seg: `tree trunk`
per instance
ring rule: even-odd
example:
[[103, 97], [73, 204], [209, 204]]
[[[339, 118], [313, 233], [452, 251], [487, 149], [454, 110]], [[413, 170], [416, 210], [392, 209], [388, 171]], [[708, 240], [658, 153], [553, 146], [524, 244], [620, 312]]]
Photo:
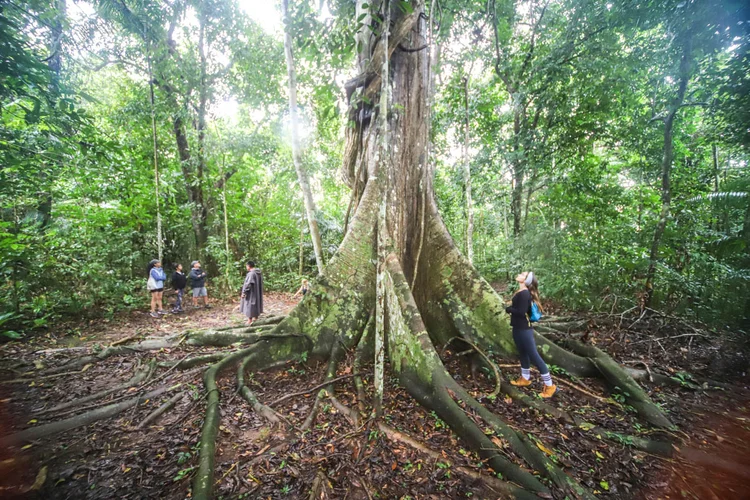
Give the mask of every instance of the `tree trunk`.
[[153, 156], [154, 178], [154, 186], [156, 210], [156, 220], [157, 224], [156, 231], [157, 253], [159, 262], [163, 259], [163, 251], [162, 222], [160, 203], [160, 180], [158, 164], [158, 142], [155, 107], [155, 97], [151, 61], [151, 50], [149, 45], [148, 53], [147, 57], [148, 61], [150, 109], [152, 134]]
[[292, 19], [289, 11], [288, 0], [282, 0], [282, 5], [285, 29], [284, 45], [288, 75], [290, 118], [290, 123], [293, 161], [302, 193], [317, 265], [318, 272], [322, 273], [324, 264], [322, 250], [322, 242], [316, 216], [317, 211], [309, 183], [307, 174], [302, 163], [302, 156], [298, 130], [297, 96], [295, 63], [294, 63], [291, 31], [292, 27]]
[[673, 161], [673, 131], [675, 118], [683, 103], [690, 75], [691, 57], [691, 40], [689, 34], [683, 42], [683, 48], [679, 71], [679, 78], [677, 94], [670, 104], [667, 115], [664, 120], [664, 148], [661, 168], [662, 184], [661, 200], [662, 204], [660, 216], [654, 234], [650, 251], [650, 262], [646, 277], [644, 303], [644, 307], [651, 307], [654, 293], [653, 282], [656, 272], [656, 268], [659, 258], [659, 247], [670, 215], [671, 203], [671, 191], [670, 178]]
[[[49, 24], [50, 30], [50, 37], [48, 67], [50, 71], [50, 77], [49, 90], [52, 98], [56, 100], [60, 92], [60, 78], [62, 66], [62, 57], [63, 23], [66, 17], [67, 8], [66, 0], [54, 0], [55, 15]], [[42, 190], [39, 194], [39, 200], [37, 204], [37, 210], [40, 226], [43, 230], [49, 225], [52, 215], [53, 198], [50, 173], [46, 169], [42, 169], [39, 180]]]
[[473, 257], [474, 253], [473, 246], [474, 216], [472, 202], [472, 183], [469, 156], [469, 107], [468, 103], [469, 81], [469, 74], [464, 79], [464, 100], [465, 122], [463, 153], [466, 201], [467, 223], [466, 241], [467, 251], [467, 257], [469, 262], [473, 264]]

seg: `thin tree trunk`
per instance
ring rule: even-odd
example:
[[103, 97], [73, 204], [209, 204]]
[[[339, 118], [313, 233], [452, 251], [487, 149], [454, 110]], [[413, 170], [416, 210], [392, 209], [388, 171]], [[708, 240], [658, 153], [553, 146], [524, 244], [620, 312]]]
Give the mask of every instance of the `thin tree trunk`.
[[[228, 212], [226, 196], [226, 181], [222, 183], [222, 191], [221, 195], [222, 199], [222, 206], [224, 222], [225, 250], [226, 255], [225, 268], [225, 273], [227, 286], [229, 289], [230, 281], [231, 260], [230, 251], [228, 221]], [[222, 179], [225, 171], [225, 160], [226, 154], [222, 153], [221, 172]]]
[[[389, 160], [388, 128], [389, 58], [384, 56], [381, 71], [381, 85], [379, 107], [378, 111], [380, 140], [378, 145], [379, 153], [378, 183], [380, 188], [380, 201], [378, 210], [377, 233], [377, 253], [378, 263], [376, 281], [376, 304], [374, 376], [375, 396], [373, 405], [376, 417], [380, 417], [382, 413], [382, 404], [384, 387], [385, 311], [385, 272], [388, 249], [386, 204], [389, 190], [389, 169], [387, 164]], [[390, 10], [391, 6], [389, 0], [384, 0], [385, 18], [384, 27], [381, 40], [387, 55], [388, 51], [390, 21]]]
[[[62, 56], [63, 22], [65, 20], [67, 9], [66, 0], [54, 0], [55, 15], [50, 24], [50, 43], [49, 47], [50, 55], [48, 61], [48, 67], [50, 71], [50, 76], [49, 91], [55, 100], [60, 93], [60, 80], [62, 65]], [[50, 223], [52, 210], [53, 200], [51, 181], [47, 172], [43, 169], [40, 174], [40, 185], [43, 189], [39, 194], [39, 200], [37, 204], [37, 211], [39, 215], [40, 225], [42, 229], [46, 228]]]
[[679, 81], [677, 94], [670, 106], [664, 122], [664, 149], [662, 163], [662, 191], [661, 195], [662, 207], [659, 220], [655, 232], [650, 251], [650, 262], [646, 279], [644, 303], [644, 307], [651, 307], [653, 296], [653, 282], [656, 272], [656, 267], [659, 257], [659, 247], [670, 215], [671, 203], [671, 190], [670, 177], [674, 154], [673, 147], [673, 129], [676, 116], [683, 103], [690, 75], [691, 55], [691, 42], [689, 34], [683, 45], [683, 53], [681, 59], [679, 71]]
[[[513, 217], [513, 233], [514, 237], [519, 236], [522, 230], [522, 209], [524, 178], [524, 168], [523, 161], [520, 156], [523, 154], [519, 145], [521, 130], [521, 119], [519, 107], [520, 103], [514, 102], [514, 108], [516, 108], [514, 112], [513, 153], [513, 158], [511, 162], [513, 173], [513, 180], [511, 206], [511, 210]], [[518, 98], [514, 97], [514, 101]]]
[[299, 253], [299, 276], [303, 275], [304, 268], [303, 263], [304, 265], [304, 229], [300, 227]]
[[318, 272], [322, 273], [324, 264], [322, 250], [322, 241], [316, 217], [316, 208], [306, 172], [302, 163], [301, 145], [299, 141], [297, 107], [296, 82], [296, 74], [293, 56], [291, 31], [292, 27], [292, 19], [289, 10], [288, 0], [282, 0], [282, 4], [285, 27], [284, 43], [289, 83], [290, 126], [291, 130], [293, 160], [302, 192], [315, 255]]
[[156, 236], [158, 260], [161, 261], [163, 257], [163, 247], [162, 224], [160, 205], [160, 199], [158, 159], [158, 147], [157, 132], [155, 112], [155, 98], [150, 53], [150, 44], [147, 52], [149, 52], [147, 62], [148, 66], [149, 78], [150, 104], [152, 133], [153, 151], [154, 185], [156, 212]]
[[472, 184], [468, 148], [469, 150], [469, 107], [468, 102], [469, 80], [470, 76], [466, 75], [464, 79], [464, 104], [465, 118], [463, 154], [464, 166], [466, 201], [467, 223], [466, 243], [467, 249], [467, 257], [469, 262], [473, 264], [473, 257], [474, 253], [473, 244], [474, 218], [472, 202]]
[[208, 209], [204, 194], [204, 180], [207, 170], [205, 145], [207, 124], [206, 122], [209, 84], [207, 73], [207, 65], [205, 31], [208, 20], [204, 8], [199, 8], [199, 41], [198, 45], [200, 62], [200, 76], [199, 101], [197, 127], [198, 137], [198, 158], [196, 174], [197, 188], [197, 201], [195, 209], [198, 213], [200, 228], [198, 242], [199, 246], [198, 250], [200, 257], [208, 260], [205, 264], [210, 274], [216, 274], [218, 270], [214, 259], [205, 253], [208, 236]]
[[712, 153], [714, 176], [714, 192], [718, 192], [719, 188], [719, 176], [718, 153], [718, 149], [715, 143], [712, 146]]

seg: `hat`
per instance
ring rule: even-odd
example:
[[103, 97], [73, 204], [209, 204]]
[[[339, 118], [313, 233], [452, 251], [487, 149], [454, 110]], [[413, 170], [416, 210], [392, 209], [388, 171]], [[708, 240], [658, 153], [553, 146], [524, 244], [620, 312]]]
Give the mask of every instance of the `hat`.
[[193, 261], [191, 263], [191, 268], [195, 267], [195, 263], [196, 264], [200, 262], [197, 260]]
[[152, 265], [156, 265], [154, 264], [161, 262], [157, 259], [152, 259], [149, 263], [149, 265], [154, 266]]

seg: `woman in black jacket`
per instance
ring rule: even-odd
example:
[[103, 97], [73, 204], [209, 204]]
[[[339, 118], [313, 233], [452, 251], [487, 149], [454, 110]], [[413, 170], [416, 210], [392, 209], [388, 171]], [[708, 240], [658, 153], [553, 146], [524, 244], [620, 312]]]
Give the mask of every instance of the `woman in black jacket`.
[[516, 276], [515, 280], [519, 283], [519, 289], [513, 296], [511, 306], [505, 308], [511, 316], [510, 322], [512, 327], [513, 337], [519, 354], [521, 365], [521, 377], [510, 382], [516, 386], [530, 386], [530, 363], [533, 362], [539, 370], [544, 383], [544, 389], [540, 395], [544, 398], [550, 398], [556, 392], [556, 387], [553, 383], [547, 366], [538, 352], [534, 336], [534, 331], [530, 319], [532, 300], [541, 309], [538, 291], [538, 282], [533, 272], [522, 272]]

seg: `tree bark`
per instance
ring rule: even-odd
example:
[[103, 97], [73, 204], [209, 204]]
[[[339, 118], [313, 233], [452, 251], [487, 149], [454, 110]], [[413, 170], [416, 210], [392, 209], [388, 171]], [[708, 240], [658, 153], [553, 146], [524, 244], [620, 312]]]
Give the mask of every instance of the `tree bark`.
[[463, 155], [465, 183], [467, 221], [466, 244], [468, 261], [473, 264], [474, 251], [473, 246], [474, 216], [472, 202], [472, 182], [469, 155], [469, 106], [468, 102], [469, 84], [470, 75], [464, 76], [464, 109], [465, 113]]
[[644, 307], [651, 307], [654, 294], [653, 283], [659, 258], [659, 247], [670, 216], [671, 204], [671, 181], [670, 177], [674, 153], [673, 134], [674, 124], [677, 114], [682, 106], [691, 73], [691, 51], [692, 47], [690, 34], [687, 33], [683, 42], [681, 59], [679, 69], [679, 77], [677, 94], [671, 102], [664, 120], [664, 148], [661, 169], [662, 184], [661, 195], [662, 206], [660, 216], [654, 234], [650, 251], [649, 266], [646, 278], [644, 298]]
[[282, 0], [282, 5], [285, 28], [284, 46], [288, 75], [290, 122], [293, 161], [302, 193], [309, 227], [315, 255], [318, 272], [322, 274], [324, 266], [322, 248], [322, 241], [316, 215], [317, 211], [309, 183], [307, 174], [302, 163], [301, 145], [299, 141], [297, 103], [296, 74], [293, 51], [291, 31], [292, 27], [292, 19], [289, 10], [288, 0]]

